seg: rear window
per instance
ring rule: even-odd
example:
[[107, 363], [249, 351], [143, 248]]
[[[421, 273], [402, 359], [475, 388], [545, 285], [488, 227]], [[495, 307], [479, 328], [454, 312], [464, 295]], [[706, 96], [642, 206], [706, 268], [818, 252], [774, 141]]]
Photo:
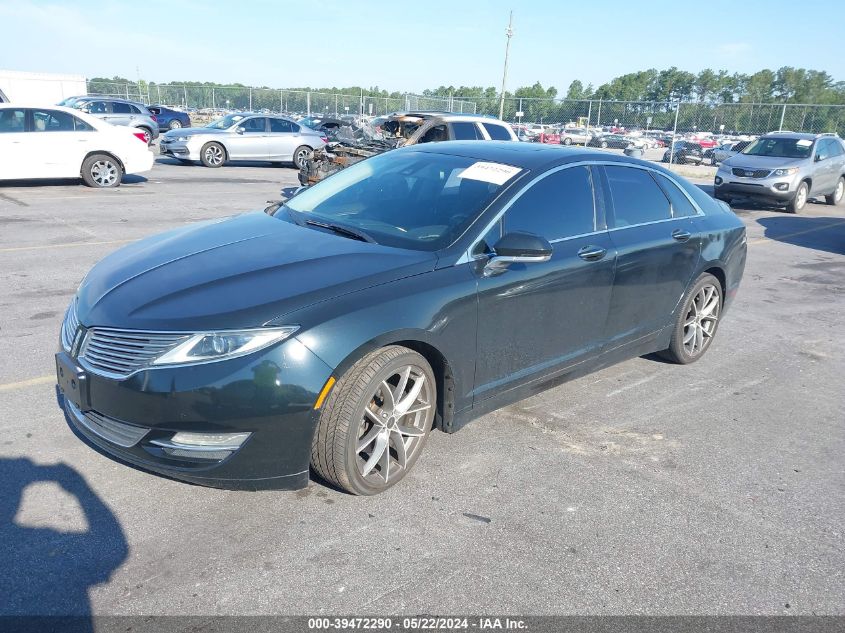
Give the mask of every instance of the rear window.
[[132, 109], [130, 105], [125, 103], [117, 102], [112, 102], [112, 109], [113, 113], [118, 113], [123, 114], [132, 113]]
[[508, 141], [512, 139], [512, 138], [508, 131], [504, 126], [487, 123], [482, 124], [492, 140], [501, 140]]
[[155, 115], [159, 115], [161, 112], [161, 108], [155, 107], [150, 107], [148, 108], [151, 113]]

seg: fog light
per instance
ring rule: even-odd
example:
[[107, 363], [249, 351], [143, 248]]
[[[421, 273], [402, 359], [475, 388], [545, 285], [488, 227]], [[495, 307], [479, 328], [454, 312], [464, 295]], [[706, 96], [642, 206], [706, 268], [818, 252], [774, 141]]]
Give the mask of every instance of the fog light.
[[714, 180], [716, 186], [723, 184], [723, 180], [721, 177], [717, 176], [716, 176]]
[[231, 433], [213, 434], [178, 432], [171, 438], [170, 443], [173, 445], [180, 445], [186, 448], [198, 448], [237, 450], [251, 434], [247, 432], [241, 433]]
[[789, 183], [778, 183], [774, 185], [774, 188], [779, 191], [787, 191], [789, 187]]

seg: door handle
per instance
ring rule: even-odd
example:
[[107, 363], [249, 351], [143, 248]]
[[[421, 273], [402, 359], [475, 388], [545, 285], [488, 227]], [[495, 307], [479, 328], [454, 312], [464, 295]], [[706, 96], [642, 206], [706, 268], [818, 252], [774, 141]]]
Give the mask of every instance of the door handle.
[[672, 232], [672, 237], [677, 241], [681, 242], [685, 242], [689, 240], [691, 236], [691, 233], [685, 230], [677, 229]]
[[594, 246], [585, 246], [578, 251], [578, 256], [585, 261], [597, 261], [603, 258], [607, 251], [605, 248]]

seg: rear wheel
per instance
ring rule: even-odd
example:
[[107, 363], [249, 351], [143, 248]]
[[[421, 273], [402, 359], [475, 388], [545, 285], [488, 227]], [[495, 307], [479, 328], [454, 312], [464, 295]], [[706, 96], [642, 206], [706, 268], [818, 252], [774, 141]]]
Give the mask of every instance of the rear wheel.
[[297, 169], [301, 169], [305, 167], [312, 154], [312, 149], [307, 146], [299, 146], [295, 151], [293, 155], [293, 161], [294, 165]]
[[139, 130], [143, 133], [144, 137], [144, 141], [149, 145], [152, 141], [152, 133], [150, 129], [144, 127], [140, 127]]
[[181, 122], [177, 119], [173, 119], [170, 123], [169, 125], [169, 129], [173, 130], [178, 129], [180, 129], [182, 126]]
[[433, 423], [437, 398], [435, 377], [428, 362], [420, 354], [400, 346], [389, 346], [370, 353], [353, 365], [336, 383], [324, 405], [312, 443], [312, 467], [322, 478], [352, 494], [371, 495], [384, 491], [402, 479], [419, 458]]
[[699, 359], [709, 347], [717, 331], [723, 301], [721, 284], [713, 275], [706, 273], [700, 276], [690, 289], [678, 314], [670, 342], [670, 347], [659, 353], [665, 358], [679, 364], [690, 364]]
[[839, 205], [843, 198], [843, 194], [845, 194], [845, 178], [841, 177], [840, 178], [837, 183], [834, 193], [825, 197], [826, 204], [831, 205]]
[[203, 146], [200, 153], [201, 161], [205, 167], [216, 168], [220, 167], [225, 163], [226, 155], [225, 149], [219, 143], [211, 142]]
[[565, 137], [563, 143], [565, 145], [571, 145], [572, 143], [572, 139], [568, 137]]
[[123, 176], [123, 170], [119, 162], [111, 156], [106, 154], [95, 154], [85, 159], [82, 165], [81, 172], [82, 179], [88, 187], [101, 188], [111, 188], [119, 186]]
[[600, 144], [601, 148], [606, 148], [608, 147], [608, 143], [606, 141], [602, 141]]
[[790, 213], [798, 213], [805, 207], [808, 198], [809, 190], [807, 182], [801, 182], [794, 197], [787, 203], [786, 210]]

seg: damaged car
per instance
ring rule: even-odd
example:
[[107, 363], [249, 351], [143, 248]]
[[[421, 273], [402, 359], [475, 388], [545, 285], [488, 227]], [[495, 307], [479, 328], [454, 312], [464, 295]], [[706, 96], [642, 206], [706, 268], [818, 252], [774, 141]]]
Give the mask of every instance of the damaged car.
[[329, 142], [325, 147], [315, 150], [299, 171], [299, 180], [302, 186], [309, 186], [349, 166], [367, 158], [396, 148], [424, 143], [454, 140], [510, 141], [518, 142], [518, 138], [510, 126], [503, 121], [490, 117], [439, 112], [405, 112], [391, 115], [375, 126], [370, 122], [362, 121], [327, 131]]

